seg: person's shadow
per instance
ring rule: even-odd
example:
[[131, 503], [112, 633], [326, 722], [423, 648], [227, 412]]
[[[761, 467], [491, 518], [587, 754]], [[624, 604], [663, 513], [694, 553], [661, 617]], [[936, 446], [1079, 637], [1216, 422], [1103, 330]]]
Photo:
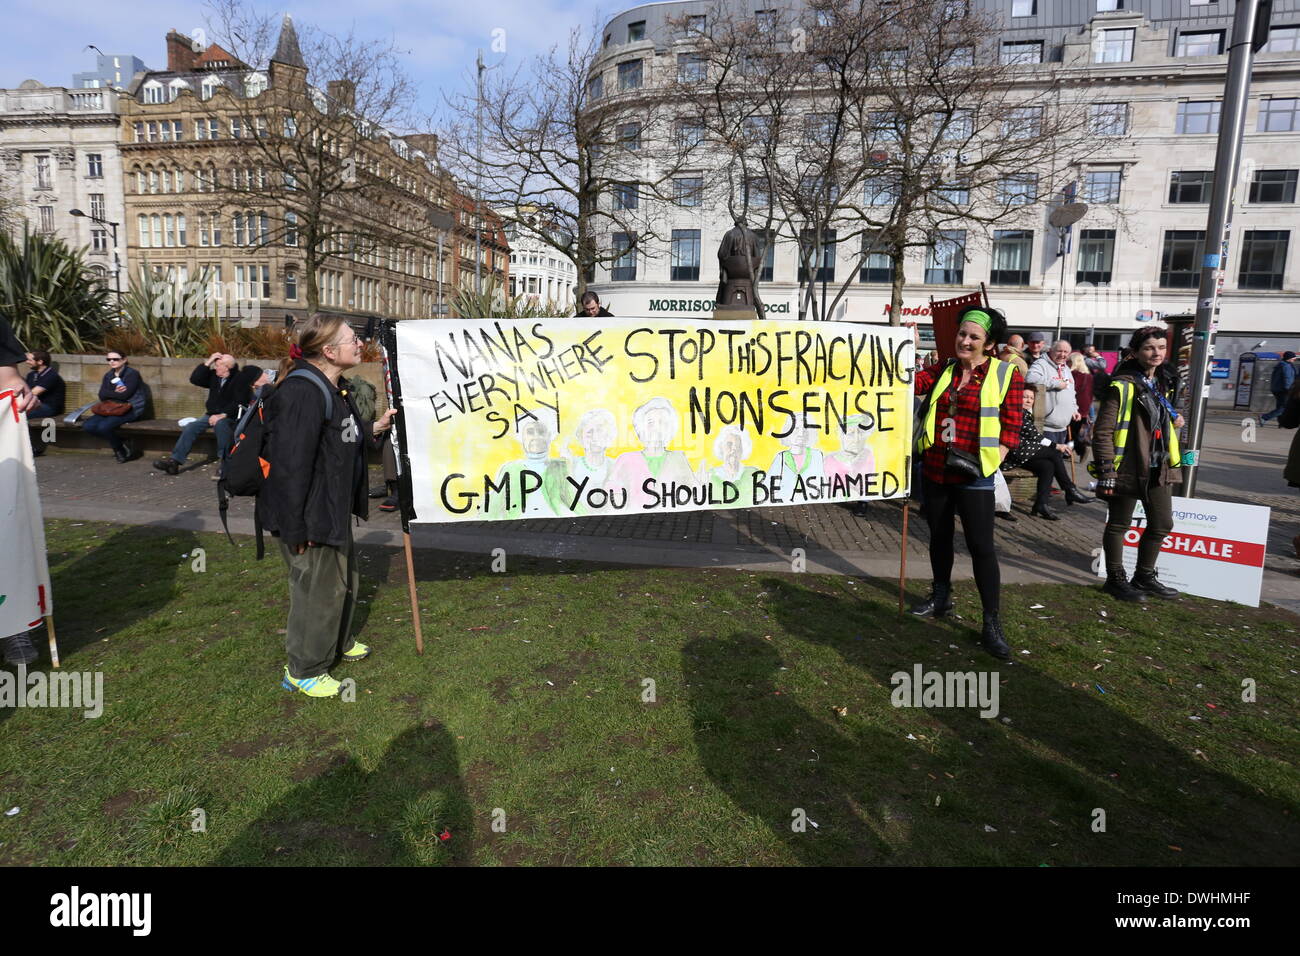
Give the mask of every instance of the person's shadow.
[[[1070, 687], [1029, 663], [1001, 663], [980, 656], [972, 629], [953, 623], [910, 626], [902, 619], [882, 631], [879, 606], [817, 592], [785, 579], [768, 578], [761, 585], [772, 597], [773, 615], [790, 634], [834, 649], [844, 661], [874, 679], [881, 695], [889, 695], [891, 675], [922, 662], [927, 669], [1000, 672], [1000, 713], [1013, 721], [1007, 734], [969, 708], [928, 708], [926, 716], [940, 721], [959, 741], [967, 741], [980, 752], [980, 775], [966, 777], [967, 801], [1015, 799], [988, 808], [1002, 820], [1069, 822], [1072, 832], [1060, 831], [1058, 860], [1114, 865], [1178, 864], [1282, 865], [1294, 862], [1299, 845], [1293, 807], [1196, 758], [1088, 691]], [[1087, 825], [1094, 807], [1107, 810], [1110, 840], [1089, 842]], [[1012, 853], [1046, 853], [1027, 844], [1005, 848]], [[1170, 845], [1179, 846], [1179, 856], [1171, 859]], [[959, 648], [950, 655], [944, 649], [949, 643]], [[1015, 840], [1029, 839], [1024, 829]]]
[[[904, 823], [876, 800], [876, 794], [894, 789], [879, 782], [906, 769], [906, 745], [874, 731], [857, 735], [831, 726], [776, 689], [774, 678], [783, 661], [776, 649], [760, 637], [736, 633], [725, 637], [693, 640], [683, 647], [683, 672], [689, 695], [693, 733], [701, 764], [712, 781], [745, 813], [768, 826], [800, 863], [864, 865], [889, 862]], [[865, 765], [864, 752], [873, 754], [874, 765]]]
[[305, 779], [227, 843], [212, 865], [467, 865], [473, 861], [473, 812], [461, 774], [454, 737], [446, 728], [434, 722], [410, 727], [394, 739], [379, 766], [368, 772], [353, 758], [323, 754], [298, 771]]

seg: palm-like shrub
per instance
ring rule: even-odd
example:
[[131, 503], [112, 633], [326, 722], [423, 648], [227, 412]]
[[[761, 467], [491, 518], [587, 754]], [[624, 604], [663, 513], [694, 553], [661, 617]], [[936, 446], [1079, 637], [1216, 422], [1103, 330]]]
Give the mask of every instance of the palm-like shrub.
[[455, 292], [450, 301], [451, 311], [463, 318], [511, 318], [518, 319], [548, 317], [568, 314], [553, 303], [535, 303], [529, 296], [519, 295], [512, 298], [505, 294], [499, 280], [492, 279], [485, 282], [482, 293], [476, 293], [471, 287], [462, 287]]
[[73, 353], [84, 351], [101, 337], [111, 318], [111, 293], [93, 283], [83, 251], [74, 249], [59, 238], [32, 232], [25, 227], [20, 238], [0, 229], [0, 312], [11, 324], [18, 338], [29, 348], [43, 348], [52, 352]]
[[142, 261], [127, 291], [122, 296], [123, 323], [149, 342], [148, 353], [168, 357], [200, 354], [208, 338], [221, 331], [219, 304], [208, 296], [209, 278], [207, 269], [196, 279], [185, 285], [168, 278], [156, 278], [147, 261]]

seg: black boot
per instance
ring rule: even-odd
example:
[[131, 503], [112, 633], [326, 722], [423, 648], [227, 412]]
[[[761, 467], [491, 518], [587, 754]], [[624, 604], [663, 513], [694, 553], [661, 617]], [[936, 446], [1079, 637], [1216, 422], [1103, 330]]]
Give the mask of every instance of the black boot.
[[1127, 576], [1123, 570], [1108, 570], [1106, 583], [1102, 587], [1103, 592], [1119, 600], [1129, 602], [1145, 602], [1145, 596], [1143, 592], [1129, 585]]
[[940, 618], [947, 616], [954, 608], [951, 598], [951, 585], [935, 583], [930, 596], [924, 601], [912, 607], [911, 612], [914, 616]]
[[128, 459], [128, 454], [127, 449], [125, 447], [112, 449], [117, 463], [125, 463]]
[[1163, 585], [1158, 579], [1155, 569], [1139, 569], [1135, 571], [1131, 583], [1131, 588], [1143, 593], [1156, 595], [1167, 600], [1178, 596], [1181, 592]]
[[1008, 661], [1012, 659], [1012, 654], [1001, 627], [998, 614], [989, 614], [985, 613], [981, 638], [981, 647], [992, 656], [1003, 661]]
[[1043, 504], [1036, 503], [1032, 506], [1030, 514], [1048, 520], [1055, 521], [1060, 520], [1058, 515], [1051, 511]]
[[1072, 485], [1065, 490], [1065, 497], [1068, 504], [1083, 504], [1092, 503], [1098, 499], [1085, 495], [1078, 490], [1077, 487]]

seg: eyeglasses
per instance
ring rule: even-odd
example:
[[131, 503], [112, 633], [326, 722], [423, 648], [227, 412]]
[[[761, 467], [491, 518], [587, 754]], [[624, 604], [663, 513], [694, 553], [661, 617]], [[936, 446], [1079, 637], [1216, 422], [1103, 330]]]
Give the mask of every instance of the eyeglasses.
[[122, 357], [107, 357], [106, 362], [110, 363], [123, 361]]
[[336, 343], [332, 343], [334, 347], [339, 348], [351, 345], [361, 345], [361, 339], [354, 334], [351, 338], [342, 340]]

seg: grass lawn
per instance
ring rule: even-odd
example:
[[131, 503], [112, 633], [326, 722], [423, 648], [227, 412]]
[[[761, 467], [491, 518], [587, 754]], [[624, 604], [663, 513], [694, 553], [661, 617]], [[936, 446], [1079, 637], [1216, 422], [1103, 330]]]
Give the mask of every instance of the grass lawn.
[[[46, 527], [64, 669], [103, 672], [106, 703], [98, 720], [65, 709], [0, 709], [0, 810], [0, 862], [72, 865], [305, 864], [744, 864], [1277, 865], [1294, 863], [1300, 848], [1297, 616], [1199, 599], [1121, 607], [1093, 584], [1005, 588], [1003, 617], [1017, 660], [999, 665], [976, 648], [979, 608], [972, 583], [958, 587], [958, 621], [900, 620], [891, 583], [828, 576], [618, 567], [511, 557], [506, 573], [491, 573], [486, 556], [417, 554], [426, 655], [415, 654], [400, 550], [362, 549], [361, 637], [376, 650], [370, 660], [334, 669], [357, 680], [356, 702], [310, 700], [279, 689], [287, 573], [275, 549], [262, 564], [218, 535], [51, 520]], [[975, 709], [894, 708], [890, 675], [913, 668], [999, 672], [999, 718], [981, 719]], [[207, 830], [191, 831], [192, 809], [203, 808]], [[193, 548], [206, 550], [206, 571], [192, 570]], [[1257, 701], [1242, 702], [1245, 679], [1255, 681]], [[810, 822], [801, 833], [791, 827], [800, 809]]]

